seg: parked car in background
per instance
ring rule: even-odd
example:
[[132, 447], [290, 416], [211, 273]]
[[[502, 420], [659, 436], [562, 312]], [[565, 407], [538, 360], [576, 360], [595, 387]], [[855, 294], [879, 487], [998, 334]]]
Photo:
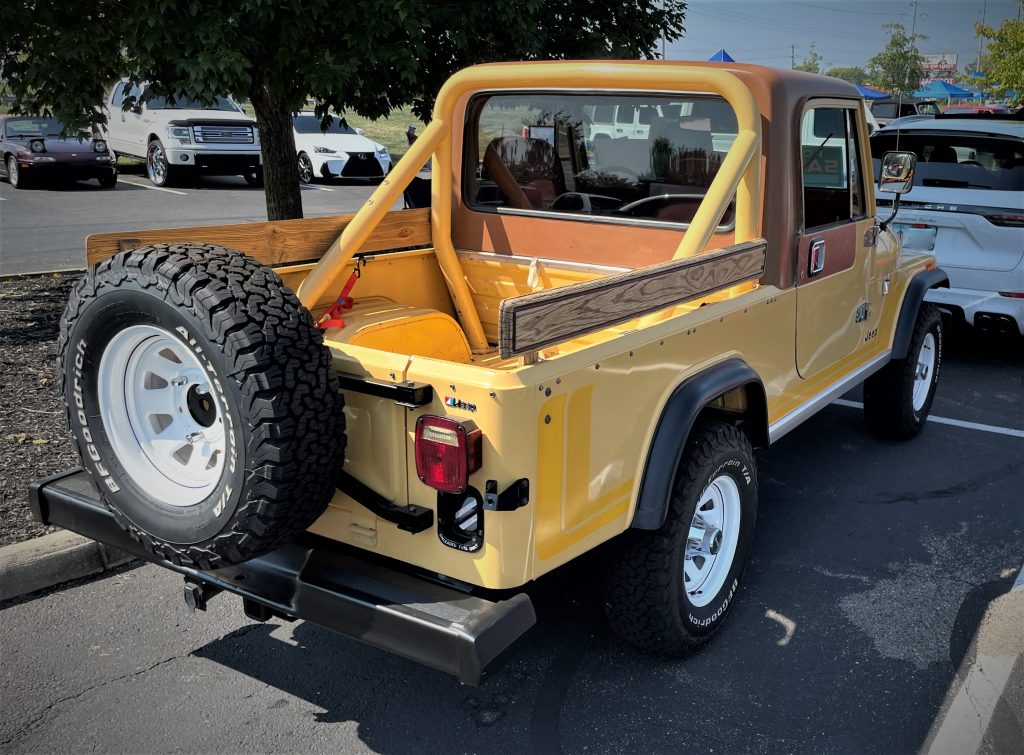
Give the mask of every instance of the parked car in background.
[[912, 190], [902, 197], [895, 225], [902, 231], [905, 250], [933, 253], [950, 278], [950, 288], [929, 291], [927, 298], [951, 313], [982, 329], [1024, 334], [1024, 122], [983, 118], [938, 118], [880, 130], [870, 139], [876, 176], [882, 155], [896, 149], [916, 152], [918, 161]]
[[938, 106], [934, 101], [926, 100], [916, 100], [912, 98], [905, 98], [900, 100], [891, 99], [874, 101], [871, 105], [871, 111], [880, 125], [884, 127], [897, 118], [913, 115], [929, 115], [934, 116], [940, 112]]
[[325, 129], [322, 119], [311, 111], [303, 111], [294, 116], [293, 125], [297, 153], [299, 180], [306, 185], [319, 178], [381, 179], [391, 170], [392, 160], [387, 148], [383, 145], [370, 139], [349, 125], [344, 118], [332, 115]]
[[946, 108], [942, 111], [944, 115], [955, 114], [977, 114], [979, 115], [992, 114], [1004, 115], [1012, 113], [1008, 108], [1000, 105], [988, 105], [984, 106], [974, 105], [954, 105]]
[[147, 85], [138, 86], [126, 81], [119, 81], [106, 98], [103, 111], [106, 116], [105, 135], [113, 152], [146, 160], [147, 177], [158, 187], [202, 173], [212, 175], [240, 175], [252, 186], [261, 186], [263, 181], [259, 137], [255, 122], [229, 97], [216, 97], [211, 105], [187, 98], [147, 97]]
[[16, 189], [60, 180], [71, 181], [96, 179], [102, 188], [112, 188], [117, 182], [116, 162], [103, 139], [94, 139], [89, 133], [62, 137], [63, 125], [54, 118], [31, 116], [9, 115], [0, 117], [0, 155], [2, 159], [0, 173]]

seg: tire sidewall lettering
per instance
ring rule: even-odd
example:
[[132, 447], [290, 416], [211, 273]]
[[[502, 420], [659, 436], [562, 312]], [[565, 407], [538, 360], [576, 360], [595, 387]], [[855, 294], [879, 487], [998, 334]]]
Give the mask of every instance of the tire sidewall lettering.
[[[714, 480], [726, 474], [737, 484], [741, 501], [741, 518], [739, 539], [729, 573], [717, 597], [702, 607], [694, 606], [688, 598], [681, 575], [679, 582], [681, 618], [696, 635], [711, 634], [724, 619], [734, 601], [753, 535], [753, 520], [756, 515], [755, 487], [756, 483], [756, 470], [744, 460], [733, 456], [715, 465], [713, 471], [705, 476], [701, 491], [693, 505], [685, 511], [691, 519], [697, 502]], [[681, 550], [685, 551], [685, 534]]]

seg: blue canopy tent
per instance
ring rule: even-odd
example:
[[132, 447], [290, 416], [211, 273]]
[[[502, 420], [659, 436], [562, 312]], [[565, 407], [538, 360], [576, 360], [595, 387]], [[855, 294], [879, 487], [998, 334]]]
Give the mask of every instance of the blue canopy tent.
[[861, 95], [866, 100], [876, 100], [887, 99], [891, 96], [886, 93], [861, 85], [854, 85]]
[[711, 56], [708, 60], [711, 62], [736, 62], [723, 48], [718, 51]]
[[946, 99], [947, 103], [951, 99], [971, 99], [975, 97], [974, 93], [957, 86], [941, 80], [936, 80], [921, 88], [914, 92], [912, 96], [921, 99]]

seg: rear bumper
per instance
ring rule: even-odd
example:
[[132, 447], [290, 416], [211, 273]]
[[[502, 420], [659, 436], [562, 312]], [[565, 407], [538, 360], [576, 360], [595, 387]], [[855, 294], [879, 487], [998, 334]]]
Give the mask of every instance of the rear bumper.
[[356, 556], [326, 540], [310, 535], [259, 558], [228, 568], [205, 571], [175, 565], [149, 554], [117, 525], [109, 511], [104, 507], [88, 476], [79, 469], [32, 483], [29, 502], [39, 522], [64, 527], [184, 575], [186, 580], [212, 593], [222, 590], [242, 596], [249, 616], [264, 619], [274, 615], [308, 620], [363, 642], [458, 677], [464, 683], [477, 685], [508, 648], [536, 622], [532, 603], [524, 593], [495, 603]]
[[967, 323], [976, 326], [984, 326], [992, 329], [1003, 330], [1013, 322], [1019, 334], [1024, 335], [1024, 299], [1000, 296], [997, 292], [958, 288], [941, 288], [928, 290], [925, 299], [940, 306], [954, 307], [962, 312]]

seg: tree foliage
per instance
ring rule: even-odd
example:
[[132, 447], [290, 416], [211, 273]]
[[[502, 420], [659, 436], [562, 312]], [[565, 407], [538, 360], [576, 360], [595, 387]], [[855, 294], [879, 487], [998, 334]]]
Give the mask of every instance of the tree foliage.
[[823, 68], [823, 57], [816, 51], [814, 42], [810, 46], [808, 55], [799, 63], [794, 66], [794, 69], [811, 73], [821, 73]]
[[858, 66], [850, 66], [848, 67], [831, 67], [826, 71], [826, 75], [841, 79], [855, 85], [866, 85], [868, 81], [868, 74], [864, 67]]
[[977, 23], [974, 28], [977, 35], [988, 40], [988, 52], [982, 62], [981, 72], [983, 76], [978, 80], [986, 90], [999, 97], [1005, 97], [1015, 104], [1024, 102], [1024, 21], [1013, 19], [1007, 19], [997, 28]]
[[106, 88], [119, 76], [153, 83], [150, 94], [211, 100], [218, 93], [247, 97], [254, 106], [263, 152], [269, 218], [302, 217], [290, 115], [312, 97], [319, 115], [352, 111], [371, 118], [386, 116], [393, 108], [409, 103], [425, 119], [439, 87], [455, 70], [472, 64], [500, 60], [653, 57], [663, 34], [670, 41], [681, 37], [686, 4], [680, 0], [639, 0], [628, 3], [592, 3], [586, 0], [347, 0], [227, 0], [213, 4], [191, 0], [94, 0], [71, 8], [65, 0], [16, 0], [0, 4], [0, 67], [22, 111], [50, 111], [72, 130], [103, 120], [98, 111]]
[[924, 68], [924, 58], [919, 51], [916, 42], [928, 38], [920, 34], [909, 35], [901, 23], [892, 23], [881, 26], [891, 34], [885, 48], [868, 61], [868, 71], [871, 82], [894, 96], [907, 96], [918, 89], [925, 75]]

